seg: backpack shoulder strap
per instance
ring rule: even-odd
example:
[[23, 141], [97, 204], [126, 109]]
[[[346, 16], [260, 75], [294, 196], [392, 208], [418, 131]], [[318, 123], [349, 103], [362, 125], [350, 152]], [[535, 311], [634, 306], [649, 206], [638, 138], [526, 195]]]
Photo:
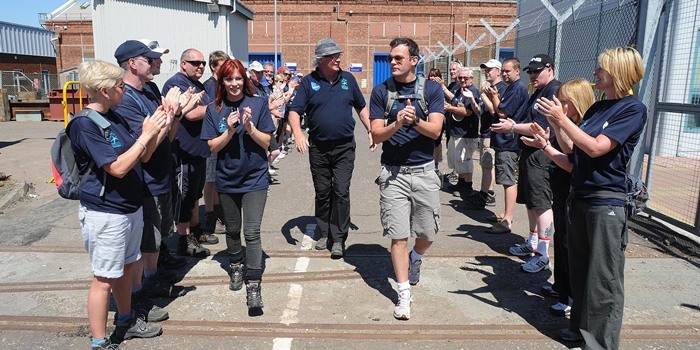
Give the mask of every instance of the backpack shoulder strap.
[[389, 77], [385, 82], [387, 86], [387, 99], [385, 107], [384, 115], [385, 119], [388, 118], [394, 103], [396, 99], [397, 93], [396, 86], [395, 86], [393, 77]]
[[124, 84], [125, 88], [126, 88], [125, 95], [127, 95], [135, 101], [138, 105], [144, 117], [148, 116], [151, 114], [148, 109], [143, 102], [137, 95], [134, 88], [127, 84]]
[[101, 114], [91, 109], [83, 109], [88, 111], [86, 117], [92, 121], [101, 129], [106, 140], [108, 141], [110, 140], [109, 135], [109, 131], [111, 124], [108, 120], [104, 118]]
[[429, 111], [425, 97], [425, 90], [426, 78], [419, 76], [417, 76], [417, 81], [415, 85], [415, 95], [419, 105], [425, 116], [428, 117]]

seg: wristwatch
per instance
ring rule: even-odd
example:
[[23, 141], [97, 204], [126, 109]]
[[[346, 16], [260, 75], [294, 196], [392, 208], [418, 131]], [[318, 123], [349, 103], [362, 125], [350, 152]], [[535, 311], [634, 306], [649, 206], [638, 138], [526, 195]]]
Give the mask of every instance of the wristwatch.
[[414, 120], [410, 125], [415, 127], [416, 126], [419, 124], [421, 119], [420, 118], [416, 116]]

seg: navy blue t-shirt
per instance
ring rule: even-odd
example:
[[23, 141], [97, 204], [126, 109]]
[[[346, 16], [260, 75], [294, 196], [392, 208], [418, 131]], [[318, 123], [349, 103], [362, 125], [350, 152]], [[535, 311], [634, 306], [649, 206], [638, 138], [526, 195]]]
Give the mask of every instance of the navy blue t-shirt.
[[[393, 166], [421, 165], [433, 161], [433, 152], [435, 140], [421, 134], [406, 122], [391, 138], [383, 142], [381, 160], [382, 164]], [[426, 80], [424, 93], [429, 113], [439, 113], [444, 114], [444, 96], [440, 84], [430, 80]], [[385, 108], [388, 94], [386, 81], [372, 89], [370, 104], [370, 119], [384, 119]], [[415, 93], [415, 81], [407, 83], [394, 82], [399, 95], [409, 95]], [[406, 106], [406, 100], [396, 100], [388, 117], [387, 124], [393, 123], [396, 119], [396, 114]], [[416, 116], [427, 121], [427, 116], [423, 112], [416, 101], [410, 101], [416, 109]]]
[[[190, 121], [183, 117], [180, 121], [180, 125], [177, 131], [176, 139], [179, 144], [179, 152], [180, 156], [193, 157], [208, 158], [211, 154], [206, 143], [200, 139], [200, 135], [202, 126], [202, 120], [196, 121]], [[178, 72], [164, 84], [162, 91], [167, 94], [171, 87], [175, 86], [179, 87], [182, 92], [184, 92], [191, 87], [195, 87], [195, 94], [204, 90], [203, 84], [197, 81], [190, 80], [187, 76], [180, 72]], [[212, 101], [205, 92], [200, 105], [209, 105]]]
[[[501, 99], [498, 107], [503, 113], [507, 114], [506, 118], [511, 117], [518, 123], [518, 119], [514, 119], [518, 110], [522, 105], [526, 103], [528, 95], [526, 87], [520, 79], [509, 86], [501, 96]], [[497, 151], [518, 151], [518, 135], [507, 133], [492, 133], [491, 138], [491, 147]], [[494, 120], [495, 124], [499, 120]]]
[[[480, 116], [480, 121], [479, 138], [491, 138], [491, 133], [490, 128], [493, 123], [497, 123], [499, 118], [496, 117], [490, 113], [488, 109], [484, 107], [482, 108], [482, 112]], [[500, 81], [494, 85], [500, 96], [504, 96], [506, 89], [507, 91], [508, 86], [505, 82]]]
[[[121, 116], [110, 110], [102, 116], [111, 123], [109, 130], [109, 142], [105, 137], [103, 131], [91, 120], [86, 117], [75, 117], [69, 124], [67, 130], [71, 143], [71, 147], [75, 155], [75, 159], [81, 173], [85, 174], [90, 161], [94, 161], [94, 165], [81, 189], [80, 198], [80, 203], [90, 210], [116, 214], [127, 214], [135, 212], [142, 206], [144, 194], [144, 186], [140, 161], [121, 179], [111, 176], [103, 170], [102, 166], [116, 161], [119, 156], [131, 148], [138, 136]], [[99, 196], [105, 179], [105, 195]]]
[[[241, 125], [236, 129], [236, 133], [221, 151], [217, 155], [215, 186], [218, 193], [243, 193], [266, 189], [269, 187], [267, 150], [259, 146], [246, 132], [241, 119]], [[242, 107], [250, 107], [252, 114], [251, 122], [259, 132], [272, 133], [275, 129], [266, 99], [252, 96], [244, 96], [241, 100], [234, 102], [225, 100], [221, 110], [213, 103], [208, 106], [202, 129], [201, 139], [205, 141], [213, 139], [224, 133], [228, 128], [227, 119], [233, 109], [237, 109], [242, 114]]]
[[203, 84], [205, 92], [205, 94], [209, 97], [210, 101], [215, 101], [216, 97], [216, 88], [217, 80], [213, 77], [215, 76], [211, 76], [210, 78], [206, 80]]
[[256, 94], [258, 97], [262, 97], [266, 99], [268, 99], [270, 94], [271, 94], [271, 90], [269, 86], [265, 86], [261, 84], [257, 85], [253, 83], [253, 86], [256, 90]]
[[[626, 172], [626, 167], [647, 121], [647, 107], [631, 95], [617, 100], [605, 100], [597, 102], [591, 106], [585, 114], [580, 127], [584, 132], [594, 138], [601, 134], [617, 142], [619, 145], [606, 154], [599, 157], [593, 158], [577, 147], [574, 147], [574, 165], [572, 173], [572, 185], [577, 192], [589, 193], [595, 191], [609, 191], [623, 193], [627, 192], [625, 176]], [[624, 205], [624, 201], [620, 199], [603, 199], [593, 198], [584, 194], [577, 194], [576, 197], [596, 205]]]
[[[141, 135], [143, 122], [145, 115], [152, 115], [161, 104], [161, 97], [151, 90], [150, 86], [146, 85], [141, 92], [129, 86], [122, 98], [122, 102], [112, 109], [125, 119], [131, 128], [137, 135]], [[148, 162], [142, 165], [144, 180], [147, 186], [147, 196], [156, 196], [164, 194], [171, 191], [171, 187], [172, 151], [170, 143], [167, 137], [159, 144]], [[134, 98], [138, 98], [146, 109], [145, 112]]]
[[354, 77], [351, 73], [340, 70], [334, 82], [330, 82], [320, 74], [318, 69], [303, 78], [296, 90], [296, 94], [289, 109], [301, 115], [306, 114], [310, 140], [323, 142], [328, 141], [335, 141], [354, 137], [355, 120], [352, 113], [352, 109], [361, 110], [367, 104]]
[[[537, 109], [536, 101], [541, 97], [545, 97], [551, 101], [558, 87], [561, 83], [558, 80], [554, 79], [541, 89], [535, 90], [528, 100], [525, 105], [521, 106], [516, 115], [515, 120], [519, 123], [530, 123], [535, 122], [544, 129], [550, 128], [550, 130], [553, 130], [546, 116], [540, 113]], [[518, 137], [519, 143], [519, 147], [522, 149], [532, 149], [532, 147], [525, 145]], [[556, 137], [555, 132], [550, 132], [550, 141]]]
[[[471, 138], [477, 138], [479, 133], [479, 118], [473, 111], [471, 104], [471, 100], [462, 94], [461, 89], [453, 98], [450, 105], [457, 106], [464, 106], [469, 111], [473, 113], [469, 116], [465, 116], [459, 121], [454, 119], [460, 119], [461, 116], [457, 116], [452, 113], [450, 118], [446, 121], [447, 128], [447, 132], [450, 137]], [[473, 85], [468, 88], [474, 95], [476, 101], [479, 105], [481, 103], [478, 89]]]

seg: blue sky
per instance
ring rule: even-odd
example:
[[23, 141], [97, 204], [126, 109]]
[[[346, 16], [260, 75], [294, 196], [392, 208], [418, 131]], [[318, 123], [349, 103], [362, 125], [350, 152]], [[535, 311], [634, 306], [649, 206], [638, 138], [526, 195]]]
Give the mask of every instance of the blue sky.
[[2, 14], [0, 14], [0, 21], [26, 25], [36, 27], [40, 27], [38, 17], [38, 13], [50, 13], [69, 0], [2, 0]]

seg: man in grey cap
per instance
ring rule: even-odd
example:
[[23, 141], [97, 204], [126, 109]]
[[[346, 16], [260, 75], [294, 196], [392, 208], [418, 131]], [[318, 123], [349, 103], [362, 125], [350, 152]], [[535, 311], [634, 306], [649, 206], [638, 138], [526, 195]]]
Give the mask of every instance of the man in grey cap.
[[[350, 206], [349, 189], [354, 165], [356, 144], [354, 138], [355, 120], [351, 111], [354, 107], [368, 133], [371, 151], [375, 149], [370, 133], [369, 112], [362, 94], [354, 76], [348, 72], [341, 70], [340, 65], [342, 51], [335, 41], [325, 37], [317, 42], [313, 64], [317, 68], [302, 79], [290, 108], [289, 120], [295, 140], [296, 149], [301, 153], [309, 152], [310, 167], [315, 190], [315, 216], [320, 237], [317, 242], [316, 249], [321, 250], [331, 247], [331, 258], [340, 259], [344, 254], [344, 245], [347, 238], [350, 222]], [[309, 139], [303, 134], [300, 124], [300, 116], [306, 112]]]

